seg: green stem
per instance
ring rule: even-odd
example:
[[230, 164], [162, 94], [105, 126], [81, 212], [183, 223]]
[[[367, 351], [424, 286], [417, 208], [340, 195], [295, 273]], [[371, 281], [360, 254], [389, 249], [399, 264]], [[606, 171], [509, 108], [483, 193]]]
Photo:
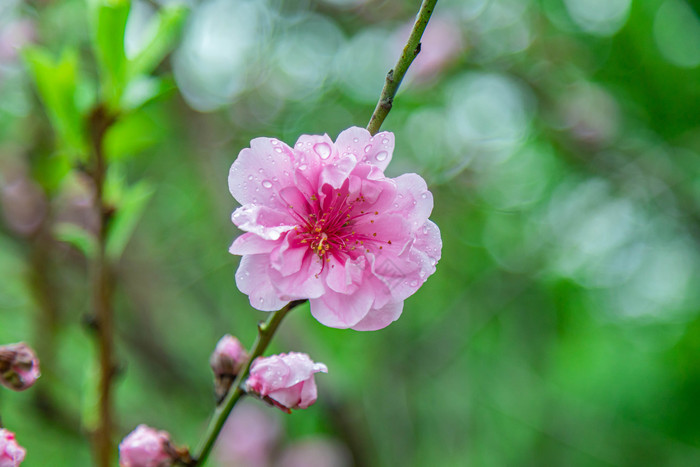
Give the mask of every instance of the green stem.
[[257, 357], [261, 356], [268, 346], [282, 320], [288, 312], [308, 300], [297, 300], [291, 302], [281, 309], [273, 313], [266, 322], [258, 324], [258, 335], [244, 367], [239, 373], [224, 400], [216, 408], [205, 433], [191, 460], [185, 464], [191, 467], [199, 466], [204, 464], [229, 414], [237, 402], [244, 394], [241, 386], [248, 376], [252, 363]]
[[373, 135], [377, 133], [392, 107], [395, 96], [404, 77], [408, 69], [415, 58], [419, 54], [421, 49], [421, 45], [420, 41], [437, 2], [437, 0], [423, 0], [415, 21], [412, 31], [399, 59], [394, 68], [388, 72], [383, 89], [376, 107], [367, 126], [367, 130]]

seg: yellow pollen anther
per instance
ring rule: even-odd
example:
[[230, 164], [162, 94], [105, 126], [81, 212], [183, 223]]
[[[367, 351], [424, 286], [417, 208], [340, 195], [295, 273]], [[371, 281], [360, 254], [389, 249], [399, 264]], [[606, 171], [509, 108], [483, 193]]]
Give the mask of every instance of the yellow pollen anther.
[[377, 233], [375, 233], [371, 234], [375, 237], [377, 236]]

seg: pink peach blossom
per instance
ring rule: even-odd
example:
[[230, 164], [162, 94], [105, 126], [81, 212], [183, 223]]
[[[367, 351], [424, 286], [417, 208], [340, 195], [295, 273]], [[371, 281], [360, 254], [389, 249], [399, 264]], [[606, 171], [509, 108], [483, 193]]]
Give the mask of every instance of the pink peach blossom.
[[237, 338], [227, 334], [220, 339], [215, 349], [210, 358], [210, 365], [215, 375], [215, 391], [218, 403], [222, 401], [228, 392], [235, 378], [248, 358], [248, 354]]
[[14, 433], [11, 432], [5, 429], [0, 428], [0, 467], [17, 467], [24, 461], [26, 450], [16, 442]]
[[32, 386], [40, 376], [39, 361], [32, 348], [22, 342], [14, 344], [0, 346], [0, 384], [10, 389], [21, 391], [25, 390]]
[[253, 363], [250, 370], [250, 375], [246, 383], [247, 391], [259, 394], [263, 397], [269, 397], [280, 405], [280, 408], [295, 409], [305, 409], [314, 403], [317, 398], [317, 389], [313, 374], [320, 372], [327, 373], [327, 366], [321, 363], [314, 363], [307, 354], [291, 352], [267, 357], [259, 357]]
[[122, 441], [119, 446], [119, 465], [122, 467], [168, 467], [172, 465], [176, 455], [175, 450], [171, 443], [169, 434], [164, 431], [159, 431], [142, 424], [140, 425], [126, 437]]
[[243, 347], [238, 339], [226, 333], [218, 342], [215, 349], [210, 358], [210, 364], [212, 369], [217, 376], [226, 375], [235, 377], [248, 356], [246, 351]]
[[276, 139], [258, 138], [251, 141], [251, 147], [242, 150], [229, 171], [229, 189], [241, 206], [232, 215], [233, 223], [246, 233], [236, 239], [230, 249], [233, 254], [243, 255], [235, 278], [240, 290], [248, 295], [252, 306], [265, 312], [279, 309], [291, 300], [309, 298], [312, 315], [325, 326], [375, 331], [388, 325], [401, 315], [404, 300], [415, 292], [435, 270], [442, 244], [438, 227], [428, 219], [433, 207], [433, 198], [424, 180], [418, 174], [404, 174], [394, 179], [383, 174], [393, 155], [394, 135], [385, 131], [372, 137], [366, 129], [354, 127], [342, 132], [334, 143], [328, 136], [302, 135], [293, 148]]

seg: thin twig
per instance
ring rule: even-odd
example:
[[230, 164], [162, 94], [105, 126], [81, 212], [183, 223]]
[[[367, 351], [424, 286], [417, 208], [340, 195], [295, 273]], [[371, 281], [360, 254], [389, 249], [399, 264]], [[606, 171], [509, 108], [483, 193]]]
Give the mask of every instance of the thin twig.
[[412, 30], [407, 42], [398, 61], [393, 69], [388, 72], [379, 100], [366, 129], [373, 135], [377, 133], [392, 107], [394, 99], [401, 83], [408, 69], [415, 58], [421, 52], [421, 45], [420, 41], [437, 2], [437, 0], [423, 0]]
[[90, 117], [90, 127], [94, 166], [91, 174], [95, 185], [94, 204], [99, 211], [98, 248], [92, 263], [92, 288], [99, 356], [98, 421], [94, 435], [96, 463], [100, 467], [109, 467], [114, 453], [114, 448], [112, 436], [114, 421], [112, 402], [112, 381], [115, 373], [113, 307], [112, 300], [112, 272], [106, 253], [106, 246], [109, 223], [114, 213], [112, 208], [106, 205], [104, 197], [104, 188], [107, 166], [103, 149], [103, 141], [107, 130], [115, 122], [115, 117], [108, 114], [105, 108], [100, 106], [93, 111]]
[[221, 403], [216, 408], [205, 433], [190, 462], [185, 463], [190, 467], [201, 466], [206, 460], [228, 416], [235, 405], [244, 393], [241, 386], [248, 376], [253, 361], [265, 351], [282, 320], [288, 312], [308, 300], [297, 300], [291, 302], [281, 309], [273, 313], [266, 322], [258, 324], [258, 335], [247, 360], [244, 366], [237, 376], [229, 392]]

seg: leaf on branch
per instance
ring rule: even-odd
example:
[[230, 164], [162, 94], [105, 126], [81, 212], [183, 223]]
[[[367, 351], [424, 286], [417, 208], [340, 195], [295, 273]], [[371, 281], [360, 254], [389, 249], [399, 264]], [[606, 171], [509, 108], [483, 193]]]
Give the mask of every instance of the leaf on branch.
[[131, 4], [131, 0], [90, 0], [93, 46], [102, 78], [102, 98], [113, 110], [118, 106], [127, 81], [127, 60], [125, 50], [125, 31]]
[[58, 240], [69, 244], [79, 250], [88, 258], [93, 258], [97, 250], [97, 241], [93, 235], [79, 226], [71, 223], [63, 222], [55, 225], [54, 230], [54, 235]]
[[71, 163], [85, 159], [87, 152], [87, 147], [83, 122], [83, 117], [78, 105], [78, 53], [74, 50], [65, 50], [59, 58], [55, 60], [46, 50], [37, 47], [25, 49], [24, 58], [51, 123], [56, 133], [60, 151], [68, 155]]
[[147, 204], [154, 192], [154, 188], [144, 180], [128, 188], [125, 188], [116, 204], [116, 213], [110, 224], [107, 240], [106, 248], [106, 252], [109, 258], [116, 261], [122, 254], [124, 249], [128, 243]]
[[143, 46], [129, 62], [129, 76], [133, 77], [150, 74], [159, 65], [174, 46], [181, 30], [188, 12], [188, 9], [183, 6], [167, 6], [160, 9], [154, 19], [149, 26], [151, 39]]

